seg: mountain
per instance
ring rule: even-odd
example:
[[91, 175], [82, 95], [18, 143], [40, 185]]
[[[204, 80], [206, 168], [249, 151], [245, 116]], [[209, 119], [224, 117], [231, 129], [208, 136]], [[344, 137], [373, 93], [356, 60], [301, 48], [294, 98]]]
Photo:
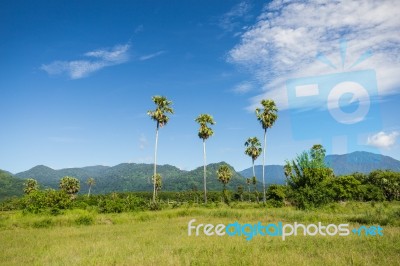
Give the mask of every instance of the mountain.
[[14, 177], [11, 173], [1, 170], [0, 171], [0, 201], [1, 201], [7, 198], [15, 196], [21, 196], [23, 193], [23, 184], [24, 180]]
[[[27, 171], [19, 173], [14, 176], [3, 171], [5, 185], [0, 186], [4, 194], [8, 190], [3, 188], [8, 187], [12, 191], [18, 191], [22, 195], [22, 183], [21, 179], [33, 178], [37, 180], [41, 188], [51, 188], [58, 189], [60, 179], [65, 176], [72, 176], [78, 178], [81, 183], [81, 193], [86, 193], [88, 189], [86, 182], [89, 177], [93, 177], [96, 183], [92, 188], [92, 193], [107, 193], [115, 191], [152, 191], [152, 183], [147, 180], [153, 175], [153, 164], [148, 164], [123, 163], [112, 167], [104, 166], [92, 166], [80, 168], [69, 168], [57, 170], [41, 165], [34, 167]], [[395, 171], [400, 171], [400, 162], [390, 157], [366, 152], [353, 152], [353, 153], [341, 155], [330, 155], [326, 156], [325, 160], [328, 165], [333, 168], [336, 175], [350, 174], [356, 172], [368, 173], [376, 169], [387, 169]], [[163, 191], [203, 190], [203, 167], [199, 167], [191, 171], [183, 171], [174, 166], [168, 165], [158, 165], [157, 172], [161, 174], [163, 178]], [[268, 165], [265, 169], [266, 176], [265, 180], [267, 184], [285, 184], [285, 179], [283, 166], [279, 165]], [[224, 162], [212, 164], [207, 165], [207, 190], [221, 190], [222, 186], [218, 181], [216, 171]], [[252, 168], [246, 169], [240, 172], [236, 172], [232, 166], [229, 166], [233, 173], [232, 179], [227, 187], [232, 190], [236, 190], [237, 186], [242, 185], [246, 187], [245, 177], [252, 177]], [[255, 168], [260, 187], [262, 180], [262, 166], [258, 165]], [[18, 186], [20, 190], [16, 189]]]
[[390, 157], [372, 153], [366, 152], [362, 152], [359, 151], [351, 153], [342, 155], [330, 155], [326, 156], [325, 161], [327, 165], [333, 169], [336, 175], [344, 175], [356, 172], [364, 173], [367, 174], [377, 169], [386, 169], [394, 171], [400, 172], [400, 161], [394, 159]]
[[[89, 177], [93, 177], [96, 183], [92, 188], [92, 193], [107, 193], [115, 191], [123, 192], [132, 191], [151, 191], [154, 185], [148, 180], [153, 174], [153, 164], [147, 164], [123, 163], [112, 167], [100, 166], [95, 166], [79, 168], [71, 168], [56, 170], [50, 168], [42, 165], [34, 167], [27, 171], [16, 174], [17, 177], [25, 179], [28, 178], [33, 178], [37, 180], [41, 188], [52, 188], [57, 189], [61, 178], [65, 176], [73, 176], [80, 180], [82, 193], [86, 193], [88, 186], [86, 182]], [[203, 166], [190, 171], [181, 170], [174, 166], [168, 165], [157, 165], [157, 173], [161, 174], [163, 178], [163, 185], [162, 190], [167, 191], [199, 190], [203, 190]], [[224, 162], [213, 164], [207, 165], [207, 190], [221, 190], [222, 186], [218, 181], [216, 171], [223, 164], [227, 164]], [[228, 165], [233, 173], [231, 181], [227, 187], [234, 190], [239, 185], [245, 185], [245, 181], [243, 177], [235, 171], [233, 167]]]
[[[268, 184], [285, 184], [285, 177], [283, 167], [282, 165], [269, 165], [265, 166], [265, 183]], [[262, 180], [262, 165], [256, 165], [255, 167], [255, 171], [257, 179], [261, 184]], [[239, 172], [243, 177], [247, 178], [251, 178], [253, 175], [252, 169], [251, 167]]]
[[[348, 154], [340, 155], [329, 155], [325, 157], [325, 163], [334, 170], [335, 175], [344, 175], [358, 172], [367, 174], [378, 169], [385, 169], [400, 172], [400, 161], [393, 159], [392, 157], [366, 152], [357, 151]], [[285, 179], [283, 166], [279, 165], [267, 165], [265, 168], [265, 172], [266, 176], [265, 181], [266, 183], [285, 184]], [[262, 182], [262, 166], [258, 164], [255, 168], [256, 175], [259, 182]], [[247, 178], [253, 176], [252, 172], [252, 168], [248, 168], [238, 173]]]

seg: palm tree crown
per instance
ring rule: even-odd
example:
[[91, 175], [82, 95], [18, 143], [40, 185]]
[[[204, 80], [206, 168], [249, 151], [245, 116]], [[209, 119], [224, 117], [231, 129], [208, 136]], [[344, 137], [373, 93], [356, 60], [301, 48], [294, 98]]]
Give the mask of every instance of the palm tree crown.
[[169, 117], [165, 114], [168, 113], [173, 114], [174, 112], [172, 108], [171, 107], [172, 101], [167, 100], [167, 98], [163, 96], [157, 96], [159, 95], [151, 97], [153, 101], [156, 105], [156, 109], [148, 111], [147, 113], [153, 120], [157, 122], [157, 128], [162, 127], [168, 123], [169, 119]]
[[198, 134], [199, 138], [205, 140], [212, 136], [214, 132], [213, 131], [209, 126], [208, 128], [208, 124], [213, 125], [215, 124], [215, 122], [212, 116], [208, 114], [200, 114], [195, 120], [200, 126]]
[[217, 171], [218, 178], [219, 180], [224, 186], [229, 183], [230, 180], [232, 176], [232, 173], [230, 169], [227, 165], [221, 165]]
[[258, 158], [262, 151], [261, 144], [257, 137], [251, 137], [253, 138], [248, 138], [246, 142], [245, 141], [245, 146], [247, 147], [245, 151], [245, 154], [251, 157], [254, 162], [257, 158]]
[[278, 110], [273, 100], [267, 99], [268, 100], [263, 99], [260, 104], [264, 107], [262, 108], [264, 109], [256, 108], [256, 114], [257, 118], [260, 122], [264, 130], [266, 130], [269, 128], [271, 128], [277, 119], [277, 112]]

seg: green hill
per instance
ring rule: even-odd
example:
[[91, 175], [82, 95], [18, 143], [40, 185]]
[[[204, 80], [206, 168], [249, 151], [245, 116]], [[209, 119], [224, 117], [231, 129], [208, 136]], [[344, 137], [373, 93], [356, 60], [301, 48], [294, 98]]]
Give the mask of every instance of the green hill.
[[[57, 189], [61, 178], [68, 175], [78, 178], [81, 183], [81, 193], [85, 193], [88, 189], [86, 182], [89, 177], [93, 177], [97, 183], [92, 188], [92, 192], [96, 194], [114, 192], [143, 191], [151, 191], [153, 186], [148, 180], [153, 174], [153, 164], [147, 164], [123, 163], [112, 167], [100, 166], [95, 166], [79, 168], [71, 168], [56, 170], [50, 168], [42, 165], [34, 167], [27, 171], [16, 174], [17, 177], [25, 179], [29, 178], [33, 178], [37, 180], [41, 188], [53, 188]], [[174, 166], [168, 165], [158, 165], [157, 172], [163, 176], [163, 185], [162, 190], [166, 191], [203, 190], [203, 166], [191, 171], [181, 170]], [[218, 181], [216, 172], [219, 166], [227, 163], [221, 162], [222, 163], [210, 164], [207, 167], [207, 190], [221, 190], [221, 185]], [[239, 185], [245, 185], [245, 181], [243, 177], [234, 170], [232, 166], [229, 166], [233, 173], [232, 179], [227, 187], [234, 190]]]
[[0, 171], [0, 201], [5, 200], [3, 199], [9, 198], [15, 196], [21, 196], [23, 193], [23, 184], [24, 180], [17, 178], [16, 178], [11, 174], [8, 172], [1, 170]]

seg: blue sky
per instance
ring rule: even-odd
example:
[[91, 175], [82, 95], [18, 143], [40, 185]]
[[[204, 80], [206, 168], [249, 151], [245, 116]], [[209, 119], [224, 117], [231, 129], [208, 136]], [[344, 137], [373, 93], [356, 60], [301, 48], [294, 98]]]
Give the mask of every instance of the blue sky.
[[[399, 53], [400, 35], [400, 22], [396, 19], [400, 6], [397, 1], [291, 1], [157, 1], [7, 1], [0, 2], [0, 148], [0, 168], [16, 173], [42, 163], [55, 169], [103, 164], [110, 166], [125, 162], [153, 163], [155, 124], [145, 113], [153, 107], [151, 96], [161, 94], [172, 100], [175, 113], [167, 126], [160, 130], [158, 162], [189, 170], [202, 165], [202, 145], [197, 133], [196, 116], [202, 113], [212, 114], [217, 123], [214, 127], [215, 135], [207, 141], [208, 162], [227, 161], [239, 171], [251, 166], [251, 160], [244, 155], [244, 142], [249, 137], [256, 136], [262, 139], [262, 130], [254, 115], [254, 109], [262, 98], [275, 99], [279, 109], [279, 118], [267, 136], [267, 164], [282, 164], [315, 143], [323, 143], [328, 149], [328, 153], [344, 153], [360, 150], [376, 152], [400, 159], [399, 135], [400, 67]], [[337, 102], [343, 117], [366, 105], [367, 113], [346, 124], [332, 117]], [[290, 90], [289, 81], [319, 84], [319, 95], [309, 95], [313, 88], [306, 87], [306, 97], [299, 99], [296, 88]], [[347, 81], [351, 93], [332, 87]], [[370, 56], [356, 66], [351, 66], [365, 52]], [[363, 73], [372, 78], [365, 83]], [[362, 83], [365, 89], [357, 89], [356, 84]], [[328, 61], [317, 59], [322, 53]]]

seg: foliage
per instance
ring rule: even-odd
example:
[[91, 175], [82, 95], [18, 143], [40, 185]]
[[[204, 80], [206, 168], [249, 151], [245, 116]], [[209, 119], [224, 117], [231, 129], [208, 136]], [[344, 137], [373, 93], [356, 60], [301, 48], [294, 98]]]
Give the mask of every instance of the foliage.
[[214, 125], [215, 123], [215, 122], [212, 116], [208, 114], [200, 114], [195, 120], [200, 126], [198, 133], [199, 138], [205, 140], [212, 136], [214, 132], [213, 131], [208, 125]]
[[94, 186], [96, 183], [94, 178], [90, 177], [90, 179], [89, 177], [86, 183], [89, 187], [88, 192], [88, 197], [90, 197], [91, 190], [92, 186]]
[[57, 191], [52, 189], [48, 189], [43, 191], [33, 191], [29, 194], [25, 195], [22, 201], [22, 207], [24, 211], [34, 213], [39, 213], [45, 210], [60, 209], [66, 209], [71, 208], [72, 204], [70, 196], [64, 191]]
[[226, 186], [229, 182], [232, 176], [232, 173], [230, 169], [227, 165], [221, 165], [217, 171], [218, 179], [223, 185], [223, 192], [222, 190], [224, 200], [227, 204], [228, 203], [230, 202], [230, 198], [226, 190]]
[[334, 177], [333, 170], [325, 166], [323, 158], [325, 157], [325, 149], [320, 145], [314, 145], [308, 152], [304, 152], [291, 161], [287, 161], [284, 168], [288, 184], [291, 189], [290, 193], [290, 198], [297, 207], [304, 209], [321, 206], [331, 201], [332, 195], [329, 185], [330, 179]]
[[33, 192], [38, 190], [39, 189], [38, 182], [34, 179], [30, 179], [32, 178], [28, 179], [27, 179], [24, 184], [24, 192], [25, 194], [29, 194]]
[[249, 137], [245, 143], [246, 148], [247, 147], [245, 151], [245, 154], [251, 157], [254, 165], [254, 161], [258, 158], [262, 151], [261, 144], [257, 137], [251, 137], [250, 139]]
[[168, 123], [169, 119], [169, 117], [165, 114], [169, 113], [173, 115], [174, 111], [171, 107], [172, 101], [169, 101], [166, 97], [157, 95], [152, 97], [152, 100], [155, 104], [157, 109], [148, 111], [147, 113], [157, 124], [157, 128], [162, 127]]
[[264, 99], [261, 101], [261, 105], [263, 106], [262, 110], [261, 108], [256, 108], [256, 112], [257, 120], [261, 123], [262, 127], [265, 131], [269, 128], [271, 128], [277, 119], [278, 117], [277, 112], [278, 110], [274, 101], [269, 99]]
[[23, 185], [24, 181], [21, 179], [15, 177], [11, 174], [7, 172], [0, 170], [0, 201], [15, 196], [22, 196], [23, 192]]
[[65, 191], [66, 193], [70, 195], [72, 199], [75, 198], [75, 194], [78, 193], [78, 192], [80, 188], [80, 184], [79, 180], [73, 177], [68, 176], [64, 176], [60, 181], [60, 183], [59, 185], [61, 190]]

